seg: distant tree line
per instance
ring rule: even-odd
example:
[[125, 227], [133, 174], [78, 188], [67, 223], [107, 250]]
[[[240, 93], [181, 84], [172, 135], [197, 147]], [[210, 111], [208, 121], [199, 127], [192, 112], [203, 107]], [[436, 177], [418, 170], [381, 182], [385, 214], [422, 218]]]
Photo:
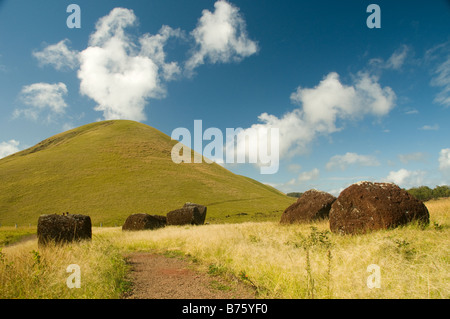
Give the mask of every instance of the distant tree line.
[[285, 194], [290, 197], [293, 197], [297, 198], [302, 197], [300, 196], [304, 193], [298, 192], [292, 192]]
[[422, 201], [427, 201], [433, 199], [445, 197], [450, 197], [450, 187], [446, 185], [442, 185], [444, 186], [437, 186], [433, 189], [430, 188], [426, 186], [422, 186], [409, 189], [407, 191], [412, 195], [418, 199]]

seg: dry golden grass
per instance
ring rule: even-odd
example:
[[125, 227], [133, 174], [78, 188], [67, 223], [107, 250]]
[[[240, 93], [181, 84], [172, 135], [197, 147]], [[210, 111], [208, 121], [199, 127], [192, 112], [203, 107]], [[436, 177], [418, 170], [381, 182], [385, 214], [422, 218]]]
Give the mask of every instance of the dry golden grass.
[[[108, 230], [106, 235], [114, 237], [123, 250], [139, 250], [180, 251], [199, 261], [210, 269], [227, 272], [239, 277], [243, 274], [257, 287], [261, 298], [446, 298], [450, 297], [448, 266], [448, 230], [420, 229], [412, 225], [398, 230], [378, 232], [362, 236], [344, 237], [326, 233], [328, 228], [326, 223], [315, 224], [317, 231], [306, 225], [281, 226], [273, 222], [228, 225], [215, 225], [182, 228], [170, 227], [162, 230], [121, 234], [120, 230]], [[381, 268], [381, 289], [369, 289], [366, 284], [369, 273], [366, 268], [371, 264], [378, 264]], [[317, 241], [308, 248], [304, 243], [310, 239], [312, 234], [326, 234], [329, 240]], [[306, 257], [309, 248], [310, 269], [308, 269]]]
[[[0, 249], [0, 299], [23, 298], [29, 299], [42, 298], [62, 299], [75, 298], [119, 298], [125, 289], [127, 284], [125, 277], [127, 266], [120, 251], [108, 241], [96, 240], [92, 242], [87, 241], [68, 245], [51, 245], [47, 247], [38, 247], [37, 242], [33, 240]], [[81, 270], [81, 288], [69, 289], [65, 281], [72, 273], [65, 271], [70, 264], [77, 264]]]
[[[262, 222], [179, 227], [172, 226], [152, 231], [124, 232], [119, 228], [95, 228], [92, 242], [45, 249], [37, 248], [35, 241], [3, 248], [0, 266], [0, 298], [118, 298], [125, 285], [126, 267], [120, 254], [132, 251], [157, 251], [163, 253], [172, 252], [187, 256], [213, 274], [230, 274], [242, 279], [255, 287], [260, 298], [431, 298], [449, 299], [450, 295], [449, 256], [450, 222], [450, 198], [426, 203], [431, 215], [430, 225], [424, 228], [414, 225], [356, 236], [343, 236], [330, 233], [327, 221], [310, 224], [284, 226], [276, 222]], [[68, 274], [64, 271], [69, 263], [79, 264], [82, 270], [82, 289], [68, 289], [65, 283]], [[381, 288], [370, 289], [366, 283], [371, 274], [366, 268], [372, 264], [379, 265], [381, 272]], [[37, 250], [41, 261], [36, 265], [36, 254]]]
[[430, 213], [431, 217], [431, 221], [432, 223], [445, 224], [446, 222], [447, 226], [448, 226], [450, 211], [450, 198], [443, 198], [441, 199], [435, 199], [425, 202], [425, 204], [427, 207]]

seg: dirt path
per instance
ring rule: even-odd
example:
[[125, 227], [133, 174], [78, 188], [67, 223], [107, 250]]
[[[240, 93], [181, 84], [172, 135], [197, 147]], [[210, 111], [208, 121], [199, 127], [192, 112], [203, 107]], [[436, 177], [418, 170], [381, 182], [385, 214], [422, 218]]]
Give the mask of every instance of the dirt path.
[[232, 299], [236, 298], [245, 299], [250, 299], [255, 298], [255, 294], [254, 290], [242, 283], [236, 280], [226, 280], [217, 276], [212, 276], [200, 271], [190, 262], [184, 259], [166, 257], [161, 255], [150, 253], [134, 253], [126, 256], [129, 263], [132, 269], [130, 276], [133, 286], [131, 292], [124, 298], [129, 299]]

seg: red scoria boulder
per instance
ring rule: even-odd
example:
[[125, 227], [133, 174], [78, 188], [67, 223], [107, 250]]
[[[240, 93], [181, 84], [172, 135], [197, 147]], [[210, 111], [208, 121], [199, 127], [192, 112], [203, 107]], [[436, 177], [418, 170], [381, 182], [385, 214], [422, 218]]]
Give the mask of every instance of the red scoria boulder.
[[330, 228], [332, 232], [343, 234], [352, 234], [365, 233], [369, 231], [393, 228], [407, 224], [413, 221], [424, 224], [429, 224], [429, 213], [425, 205], [406, 191], [394, 184], [388, 183], [359, 182], [350, 186], [341, 192], [339, 196], [332, 206], [329, 214]]
[[161, 228], [166, 226], [167, 222], [165, 216], [151, 215], [143, 213], [138, 214], [133, 214], [128, 217], [122, 227], [122, 230], [131, 230], [129, 231], [138, 230], [149, 230]]
[[280, 223], [285, 224], [299, 223], [308, 222], [320, 219], [328, 218], [329, 212], [333, 203], [337, 198], [328, 193], [313, 189], [307, 191], [293, 204], [286, 208], [281, 217]]
[[167, 213], [167, 225], [203, 225], [205, 221], [207, 210], [206, 206], [193, 203], [185, 203], [183, 207], [179, 209], [174, 210]]

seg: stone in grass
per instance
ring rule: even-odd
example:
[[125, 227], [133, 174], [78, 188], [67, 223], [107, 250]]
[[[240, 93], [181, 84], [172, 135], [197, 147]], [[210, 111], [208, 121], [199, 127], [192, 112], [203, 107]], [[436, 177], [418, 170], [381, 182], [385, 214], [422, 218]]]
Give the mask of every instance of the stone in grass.
[[182, 208], [174, 210], [168, 213], [167, 214], [167, 225], [203, 225], [206, 217], [207, 207], [202, 205], [191, 203], [186, 203]]
[[307, 191], [294, 203], [287, 208], [286, 208], [281, 217], [280, 224], [305, 223], [317, 220], [328, 218], [329, 212], [333, 203], [336, 199], [332, 194], [312, 189]]
[[183, 208], [196, 207], [198, 208], [200, 215], [198, 216], [193, 216], [196, 217], [195, 223], [196, 225], [200, 225], [204, 224], [206, 217], [207, 211], [207, 207], [199, 204], [188, 202], [184, 204]]
[[58, 243], [66, 243], [74, 241], [91, 240], [92, 236], [92, 226], [90, 217], [85, 215], [77, 214], [71, 214], [67, 213], [63, 215], [53, 214], [41, 215], [38, 220], [37, 232], [38, 242], [39, 245], [45, 245], [51, 242]]
[[359, 182], [350, 186], [342, 191], [337, 199], [332, 205], [329, 216], [330, 224], [330, 231], [342, 234], [358, 234], [376, 230], [393, 228], [407, 224], [415, 220], [420, 224], [429, 224], [429, 213], [425, 205], [405, 190], [392, 183]]
[[135, 230], [149, 230], [161, 228], [166, 226], [167, 222], [165, 216], [151, 215], [143, 213], [133, 214], [129, 216], [122, 227], [122, 230], [134, 231]]

